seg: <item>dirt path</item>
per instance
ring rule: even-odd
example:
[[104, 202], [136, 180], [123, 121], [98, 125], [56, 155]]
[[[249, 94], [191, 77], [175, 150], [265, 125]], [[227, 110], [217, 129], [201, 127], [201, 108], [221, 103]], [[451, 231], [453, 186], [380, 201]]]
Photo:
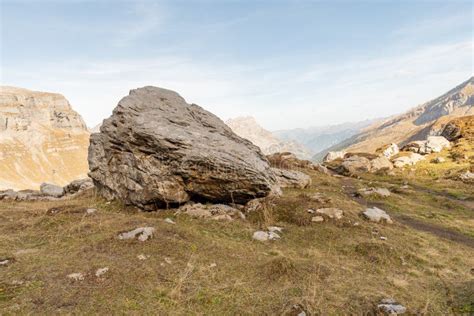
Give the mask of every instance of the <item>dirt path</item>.
[[[444, 227], [418, 220], [406, 215], [397, 214], [396, 212], [391, 212], [390, 208], [386, 206], [383, 202], [370, 202], [363, 198], [361, 195], [357, 194], [356, 186], [354, 184], [356, 180], [345, 177], [341, 179], [344, 190], [348, 197], [360, 204], [369, 207], [378, 207], [390, 212], [390, 215], [400, 223], [417, 230], [430, 233], [441, 238], [447, 239], [467, 246], [473, 248], [474, 248], [474, 238], [472, 238], [463, 234]], [[432, 193], [436, 195], [436, 192]]]

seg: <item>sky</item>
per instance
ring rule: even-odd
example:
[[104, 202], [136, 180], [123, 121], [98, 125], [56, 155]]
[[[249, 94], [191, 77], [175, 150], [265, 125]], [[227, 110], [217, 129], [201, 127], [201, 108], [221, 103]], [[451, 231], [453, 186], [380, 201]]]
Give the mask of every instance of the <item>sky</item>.
[[0, 0], [1, 20], [0, 84], [63, 94], [91, 128], [108, 117], [121, 98], [127, 95], [130, 89], [150, 85], [175, 90], [190, 103], [196, 103], [224, 119], [247, 115], [254, 116], [261, 125], [271, 130], [318, 126], [383, 117], [400, 113], [440, 95], [473, 76], [474, 53], [473, 22], [474, 10], [472, 1], [375, 1], [252, 1], [248, 0], [103, 1], [44, 1]]

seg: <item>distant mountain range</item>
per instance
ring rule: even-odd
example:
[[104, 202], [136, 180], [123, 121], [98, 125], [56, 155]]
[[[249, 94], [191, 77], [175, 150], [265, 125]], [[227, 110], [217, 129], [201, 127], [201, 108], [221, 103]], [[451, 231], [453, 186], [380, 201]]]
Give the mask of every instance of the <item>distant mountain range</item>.
[[394, 116], [385, 120], [376, 122], [359, 133], [340, 142], [315, 155], [314, 159], [319, 160], [329, 151], [345, 150], [351, 152], [373, 152], [382, 146], [393, 142], [401, 146], [411, 141], [425, 139], [430, 135], [438, 135], [447, 122], [454, 118], [474, 114], [474, 77], [471, 78], [439, 97], [416, 107], [403, 114]]
[[318, 153], [330, 147], [335, 145], [348, 138], [359, 133], [378, 120], [366, 120], [359, 122], [350, 122], [334, 125], [315, 127], [273, 131], [273, 134], [282, 140], [299, 142], [314, 154]]
[[296, 141], [285, 141], [278, 138], [274, 134], [260, 126], [254, 118], [249, 116], [245, 116], [227, 120], [225, 123], [238, 135], [249, 140], [261, 149], [264, 154], [270, 154], [278, 152], [292, 152], [301, 159], [310, 159], [312, 155], [312, 152]]

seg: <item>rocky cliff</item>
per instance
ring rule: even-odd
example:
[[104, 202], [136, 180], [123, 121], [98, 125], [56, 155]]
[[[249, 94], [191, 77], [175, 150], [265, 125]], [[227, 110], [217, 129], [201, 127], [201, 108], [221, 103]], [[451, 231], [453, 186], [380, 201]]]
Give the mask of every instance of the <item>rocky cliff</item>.
[[261, 127], [253, 117], [248, 116], [246, 117], [240, 117], [227, 120], [226, 124], [239, 136], [249, 140], [260, 148], [264, 154], [271, 154], [279, 152], [291, 152], [301, 159], [311, 159], [311, 152], [302, 145], [295, 141], [283, 141], [270, 132]]
[[33, 91], [16, 87], [1, 86], [0, 91], [0, 189], [37, 189], [43, 181], [64, 185], [75, 179], [86, 177], [88, 168], [87, 163], [87, 150], [89, 139], [89, 133], [85, 124], [80, 115], [72, 109], [68, 101], [60, 94]]

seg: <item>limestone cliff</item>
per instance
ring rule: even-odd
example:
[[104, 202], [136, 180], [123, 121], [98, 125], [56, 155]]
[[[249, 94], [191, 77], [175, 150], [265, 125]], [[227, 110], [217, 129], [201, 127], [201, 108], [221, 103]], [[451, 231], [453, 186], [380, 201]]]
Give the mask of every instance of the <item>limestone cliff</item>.
[[87, 150], [89, 142], [89, 133], [85, 124], [80, 115], [72, 109], [68, 101], [60, 94], [33, 91], [16, 87], [0, 86], [0, 189], [37, 189], [42, 182], [49, 182], [64, 185], [72, 180], [85, 177], [88, 171], [87, 158]]

